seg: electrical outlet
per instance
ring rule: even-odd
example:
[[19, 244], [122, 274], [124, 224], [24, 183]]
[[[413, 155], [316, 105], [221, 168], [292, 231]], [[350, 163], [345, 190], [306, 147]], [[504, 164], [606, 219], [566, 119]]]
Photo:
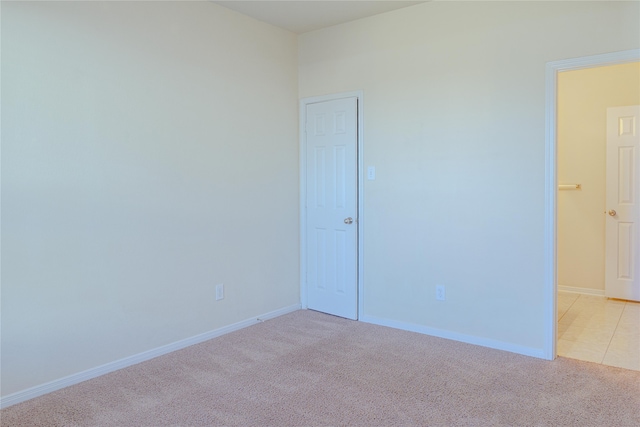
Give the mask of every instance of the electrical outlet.
[[436, 288], [436, 300], [445, 301], [445, 287], [442, 285], [437, 285]]
[[224, 285], [222, 284], [218, 284], [216, 287], [216, 293], [215, 297], [216, 301], [221, 300], [224, 298]]

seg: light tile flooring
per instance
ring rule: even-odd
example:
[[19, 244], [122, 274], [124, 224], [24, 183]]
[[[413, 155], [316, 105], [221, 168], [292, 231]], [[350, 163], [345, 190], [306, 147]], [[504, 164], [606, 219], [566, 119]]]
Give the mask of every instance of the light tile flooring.
[[558, 329], [557, 352], [559, 356], [640, 371], [640, 303], [611, 299], [605, 297], [584, 295], [565, 292], [558, 292]]

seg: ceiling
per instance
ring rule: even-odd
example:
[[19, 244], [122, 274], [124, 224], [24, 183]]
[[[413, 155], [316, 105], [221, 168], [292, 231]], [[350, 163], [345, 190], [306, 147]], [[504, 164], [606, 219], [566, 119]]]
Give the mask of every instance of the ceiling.
[[213, 2], [259, 20], [290, 31], [299, 34], [379, 14], [425, 2], [426, 1], [370, 1], [366, 0], [348, 1], [325, 0], [321, 1], [308, 0], [288, 1], [273, 1], [269, 0], [253, 1], [236, 0], [234, 1], [215, 1]]

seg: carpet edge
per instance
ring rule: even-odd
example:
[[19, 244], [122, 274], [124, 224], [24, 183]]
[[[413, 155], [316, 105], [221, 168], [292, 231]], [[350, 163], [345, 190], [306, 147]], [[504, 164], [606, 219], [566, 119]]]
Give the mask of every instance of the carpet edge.
[[8, 407], [64, 388], [155, 358], [221, 336], [256, 324], [262, 321], [275, 318], [301, 309], [301, 304], [295, 304], [249, 318], [242, 321], [158, 347], [130, 356], [92, 368], [11, 394], [0, 398], [0, 410]]
[[380, 318], [373, 316], [361, 316], [359, 320], [364, 323], [368, 323], [408, 331], [470, 344], [509, 352], [541, 359], [548, 360], [543, 349], [523, 346], [477, 336], [468, 335], [450, 331], [404, 322]]

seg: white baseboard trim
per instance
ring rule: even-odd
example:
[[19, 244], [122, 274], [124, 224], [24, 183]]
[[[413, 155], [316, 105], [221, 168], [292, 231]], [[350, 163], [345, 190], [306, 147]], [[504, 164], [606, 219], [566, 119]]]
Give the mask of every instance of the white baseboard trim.
[[188, 338], [112, 362], [74, 374], [0, 398], [0, 409], [26, 401], [69, 386], [124, 368], [197, 344], [256, 324], [259, 322], [271, 319], [299, 310], [302, 305], [296, 304], [270, 312]]
[[596, 289], [589, 288], [585, 288], [569, 286], [564, 286], [558, 285], [557, 290], [565, 292], [574, 293], [586, 295], [601, 296], [605, 296], [605, 291]]
[[544, 349], [532, 348], [503, 342], [480, 337], [472, 336], [454, 332], [398, 321], [379, 318], [372, 316], [361, 316], [359, 321], [404, 330], [466, 343], [495, 349], [538, 358], [545, 359]]

